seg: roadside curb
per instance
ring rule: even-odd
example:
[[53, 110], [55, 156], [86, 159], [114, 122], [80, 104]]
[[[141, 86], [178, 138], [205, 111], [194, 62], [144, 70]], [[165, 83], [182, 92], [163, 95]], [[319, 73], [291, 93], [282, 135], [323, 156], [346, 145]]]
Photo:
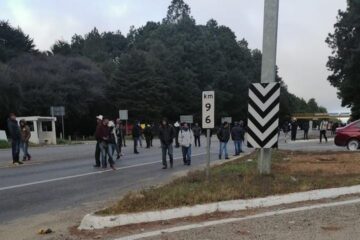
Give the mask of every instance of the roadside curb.
[[195, 216], [217, 212], [226, 212], [244, 210], [258, 208], [275, 206], [284, 204], [288, 204], [300, 202], [317, 200], [329, 198], [336, 198], [345, 195], [356, 194], [360, 193], [360, 185], [355, 186], [315, 190], [304, 192], [293, 193], [284, 195], [277, 195], [261, 198], [242, 200], [225, 201], [207, 204], [197, 205], [190, 207], [183, 207], [171, 209], [156, 211], [105, 216], [98, 216], [94, 214], [88, 214], [83, 218], [79, 227], [77, 228], [80, 230], [87, 230], [100, 229], [147, 222], [152, 222]]

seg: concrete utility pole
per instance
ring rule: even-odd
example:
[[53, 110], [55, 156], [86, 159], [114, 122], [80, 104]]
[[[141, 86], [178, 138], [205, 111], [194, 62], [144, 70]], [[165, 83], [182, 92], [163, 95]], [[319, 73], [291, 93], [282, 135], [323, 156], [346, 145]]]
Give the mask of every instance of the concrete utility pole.
[[[264, 15], [263, 43], [262, 54], [261, 83], [269, 83], [275, 81], [276, 67], [276, 61], [277, 39], [278, 20], [279, 4], [279, 0], [265, 0]], [[261, 174], [269, 174], [271, 171], [271, 149], [266, 149], [262, 148], [259, 155], [258, 162], [258, 169]]]

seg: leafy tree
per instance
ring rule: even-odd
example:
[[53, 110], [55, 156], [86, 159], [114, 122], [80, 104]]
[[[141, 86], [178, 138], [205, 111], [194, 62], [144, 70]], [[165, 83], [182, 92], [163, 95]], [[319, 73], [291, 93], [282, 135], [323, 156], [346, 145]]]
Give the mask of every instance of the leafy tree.
[[0, 61], [6, 62], [15, 57], [23, 53], [33, 53], [37, 52], [34, 44], [32, 39], [28, 35], [24, 34], [20, 28], [14, 28], [10, 25], [8, 21], [0, 21]]
[[342, 102], [342, 106], [351, 107], [353, 119], [360, 118], [360, 70], [360, 0], [347, 0], [348, 5], [346, 10], [344, 11], [339, 10], [337, 21], [334, 26], [334, 33], [329, 34], [326, 40], [326, 42], [332, 50], [332, 56], [329, 57], [327, 64], [328, 69], [333, 72], [328, 78], [328, 80], [332, 85], [338, 89], [338, 95]]
[[191, 16], [190, 17], [191, 12], [190, 7], [182, 0], [173, 0], [168, 8], [168, 9], [166, 18], [162, 21], [165, 23], [177, 23], [182, 20], [186, 18], [188, 19], [192, 19], [193, 20]]

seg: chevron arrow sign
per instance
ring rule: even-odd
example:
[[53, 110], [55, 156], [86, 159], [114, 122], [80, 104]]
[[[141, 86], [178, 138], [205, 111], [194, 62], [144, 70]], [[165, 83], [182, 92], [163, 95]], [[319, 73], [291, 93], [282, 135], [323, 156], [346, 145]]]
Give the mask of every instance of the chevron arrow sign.
[[248, 115], [247, 145], [251, 148], [272, 148], [277, 147], [278, 139], [278, 133], [279, 119], [278, 115], [280, 107], [280, 83], [256, 83], [250, 85], [249, 92]]

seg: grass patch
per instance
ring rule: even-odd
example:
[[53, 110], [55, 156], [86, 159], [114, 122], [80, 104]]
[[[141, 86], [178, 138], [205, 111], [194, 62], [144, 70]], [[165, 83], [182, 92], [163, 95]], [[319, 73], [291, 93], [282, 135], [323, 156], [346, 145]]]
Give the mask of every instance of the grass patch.
[[275, 194], [282, 194], [324, 188], [346, 186], [360, 184], [360, 153], [311, 153], [284, 151], [273, 151], [272, 175], [259, 175], [257, 171], [256, 159], [257, 153], [217, 166], [211, 167], [211, 181], [206, 184], [204, 171], [198, 171], [190, 172], [187, 176], [178, 178], [165, 185], [157, 187], [153, 187], [136, 192], [131, 192], [127, 194], [118, 202], [113, 206], [97, 213], [103, 215], [137, 212], [166, 209], [183, 206], [189, 206], [220, 201], [239, 199], [245, 199], [269, 196]]
[[10, 143], [9, 142], [4, 140], [0, 140], [0, 149], [6, 149], [11, 147]]

